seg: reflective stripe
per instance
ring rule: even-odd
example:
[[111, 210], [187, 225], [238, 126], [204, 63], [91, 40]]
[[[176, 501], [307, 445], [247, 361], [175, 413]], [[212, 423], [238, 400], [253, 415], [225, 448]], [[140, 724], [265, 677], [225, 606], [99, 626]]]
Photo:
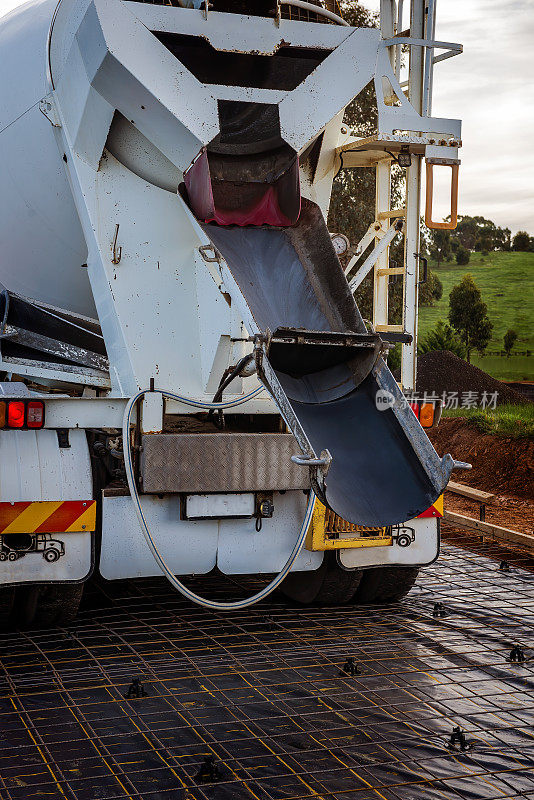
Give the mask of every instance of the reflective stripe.
[[53, 533], [94, 531], [96, 526], [96, 501], [92, 500], [85, 501], [78, 500], [74, 501], [61, 501], [11, 502], [0, 502], [0, 534], [21, 533]]
[[418, 518], [426, 518], [433, 517], [438, 518], [443, 516], [444, 504], [444, 498], [443, 493], [435, 502], [430, 508], [418, 515]]

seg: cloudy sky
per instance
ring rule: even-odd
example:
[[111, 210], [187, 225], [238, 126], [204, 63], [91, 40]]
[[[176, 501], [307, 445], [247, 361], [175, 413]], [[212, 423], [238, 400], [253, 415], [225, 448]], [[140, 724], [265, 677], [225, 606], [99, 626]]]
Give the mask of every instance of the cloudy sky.
[[[459, 213], [480, 214], [516, 231], [524, 228], [534, 235], [534, 150], [532, 143], [534, 132], [534, 69], [532, 63], [534, 40], [534, 0], [438, 0], [438, 18], [437, 39], [464, 43], [464, 54], [437, 65], [435, 71], [433, 113], [437, 116], [463, 118], [463, 146], [461, 156]], [[435, 218], [447, 213], [446, 186], [438, 179], [436, 183]], [[0, 0], [0, 15], [20, 4], [17, 0]], [[362, 0], [367, 7], [377, 11], [379, 0]]]
[[[434, 73], [434, 96], [432, 113], [436, 116], [459, 118], [463, 120], [460, 178], [459, 212], [481, 215], [515, 231], [526, 228], [534, 236], [534, 150], [531, 143], [534, 136], [534, 70], [532, 56], [534, 41], [534, 0], [438, 0], [436, 39], [443, 41], [458, 42], [464, 45], [464, 54], [437, 64]], [[363, 4], [374, 11], [379, 9], [379, 0], [363, 0]], [[437, 201], [436, 212], [447, 213], [444, 203]], [[437, 192], [445, 187], [436, 185]]]

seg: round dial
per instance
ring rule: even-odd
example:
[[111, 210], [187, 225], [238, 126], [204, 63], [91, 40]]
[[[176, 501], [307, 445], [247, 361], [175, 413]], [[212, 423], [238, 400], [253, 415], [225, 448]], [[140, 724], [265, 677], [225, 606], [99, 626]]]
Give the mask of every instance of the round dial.
[[335, 251], [338, 256], [346, 253], [350, 245], [348, 238], [343, 234], [339, 233], [331, 234], [332, 243]]

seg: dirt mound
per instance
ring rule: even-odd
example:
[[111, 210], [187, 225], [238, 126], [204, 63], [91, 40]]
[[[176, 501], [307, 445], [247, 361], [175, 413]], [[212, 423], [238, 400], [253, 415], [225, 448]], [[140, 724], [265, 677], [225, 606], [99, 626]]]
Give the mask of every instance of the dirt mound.
[[453, 471], [452, 480], [463, 483], [482, 490], [534, 500], [534, 441], [525, 439], [510, 439], [483, 433], [465, 419], [459, 418], [443, 418], [436, 429], [429, 430], [429, 436], [440, 457], [449, 452], [457, 460], [465, 461], [472, 464], [472, 471]]
[[417, 363], [417, 392], [420, 396], [423, 392], [434, 393], [441, 397], [457, 391], [460, 405], [467, 392], [477, 393], [477, 403], [481, 405], [484, 392], [486, 393], [486, 404], [490, 403], [490, 396], [497, 392], [497, 404], [512, 403], [516, 404], [528, 402], [525, 396], [476, 367], [468, 363], [449, 351], [433, 351], [419, 357]]

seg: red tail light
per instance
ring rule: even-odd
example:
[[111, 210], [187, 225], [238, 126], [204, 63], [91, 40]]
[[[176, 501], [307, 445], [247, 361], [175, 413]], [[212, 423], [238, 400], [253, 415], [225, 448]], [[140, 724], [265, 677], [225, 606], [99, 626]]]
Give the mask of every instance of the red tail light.
[[27, 427], [31, 429], [39, 429], [43, 427], [44, 423], [45, 409], [43, 401], [32, 400], [27, 403]]
[[417, 402], [413, 402], [409, 404], [416, 417], [419, 419], [420, 414], [419, 405]]
[[23, 401], [9, 401], [8, 406], [7, 425], [11, 428], [20, 428], [24, 427], [25, 419], [25, 405]]

